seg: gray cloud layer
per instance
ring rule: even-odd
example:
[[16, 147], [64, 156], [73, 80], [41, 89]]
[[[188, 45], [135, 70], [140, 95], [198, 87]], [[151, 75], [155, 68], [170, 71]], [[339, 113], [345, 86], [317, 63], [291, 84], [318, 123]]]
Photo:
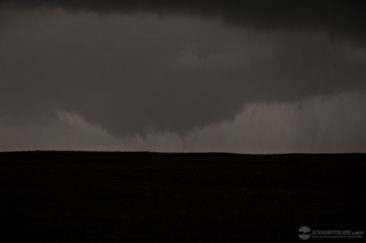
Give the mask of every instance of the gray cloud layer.
[[101, 124], [110, 131], [119, 135], [155, 129], [171, 130], [180, 132], [233, 117], [245, 103], [256, 101], [290, 101], [309, 96], [364, 88], [366, 73], [364, 66], [366, 59], [365, 47], [331, 39], [324, 32], [311, 32], [263, 31], [252, 29], [237, 29], [215, 20], [204, 20], [181, 16], [162, 19], [153, 15], [114, 15], [101, 17], [94, 14], [72, 14], [61, 11], [34, 11], [12, 14], [2, 32], [0, 43], [0, 58], [1, 78], [0, 105], [3, 115], [35, 115], [62, 110], [79, 112], [87, 119]]
[[[311, 24], [307, 28], [284, 25], [279, 25], [275, 28], [254, 24], [238, 27], [216, 18], [202, 18], [179, 14], [164, 16], [147, 12], [128, 14], [114, 13], [101, 15], [91, 12], [72, 12], [59, 9], [37, 8], [9, 9], [0, 12], [0, 131], [0, 150], [29, 149], [126, 149], [196, 151], [204, 150], [244, 152], [363, 151], [364, 137], [360, 135], [364, 129], [365, 114], [359, 107], [350, 114], [346, 113], [357, 101], [363, 104], [365, 97], [352, 92], [365, 89], [366, 79], [366, 49], [361, 37], [363, 32], [356, 38], [340, 35], [332, 36], [329, 28], [316, 28]], [[343, 97], [337, 95], [346, 93], [348, 104], [339, 103], [335, 98], [326, 106], [320, 98], [312, 100], [307, 106], [306, 112], [297, 112], [297, 102], [314, 97]], [[334, 135], [315, 136], [319, 132], [332, 133], [325, 125], [331, 123], [333, 118], [335, 124]], [[257, 117], [242, 107], [259, 103]], [[212, 8], [204, 8], [220, 15], [214, 1]], [[338, 109], [341, 117], [350, 115], [350, 120], [337, 119]], [[283, 143], [273, 143], [277, 136], [284, 137]], [[90, 9], [80, 2], [80, 6], [73, 9]], [[337, 143], [345, 136], [347, 142]], [[319, 115], [313, 113], [319, 107]], [[141, 9], [150, 9], [143, 4]], [[272, 120], [279, 125], [269, 124]], [[60, 5], [68, 9], [64, 2]]]
[[138, 150], [166, 152], [207, 152], [218, 151], [223, 152], [254, 153], [325, 152], [331, 153], [352, 152], [366, 152], [366, 134], [363, 130], [366, 119], [366, 91], [351, 92], [328, 96], [319, 96], [295, 102], [285, 103], [251, 103], [244, 106], [234, 119], [193, 130], [184, 135], [171, 132], [150, 131], [143, 135], [139, 134], [119, 137], [114, 136], [99, 125], [88, 121], [77, 113], [65, 111], [58, 111], [47, 117], [15, 123], [14, 120], [0, 118], [0, 151], [45, 149], [54, 150], [122, 150], [134, 151]]
[[296, 1], [282, 0], [272, 1], [266, 0], [252, 1], [230, 0], [130, 0], [126, 1], [104, 0], [0, 0], [1, 7], [56, 8], [62, 8], [73, 12], [80, 11], [92, 11], [103, 14], [114, 12], [144, 12], [148, 11], [158, 13], [161, 15], [179, 13], [186, 13], [209, 17], [217, 17], [226, 20], [231, 23], [243, 25], [248, 27], [263, 28], [267, 29], [276, 28], [304, 29], [323, 30], [337, 36], [341, 36], [361, 41], [366, 41], [365, 28], [366, 19], [365, 15], [366, 5], [363, 1], [348, 0]]

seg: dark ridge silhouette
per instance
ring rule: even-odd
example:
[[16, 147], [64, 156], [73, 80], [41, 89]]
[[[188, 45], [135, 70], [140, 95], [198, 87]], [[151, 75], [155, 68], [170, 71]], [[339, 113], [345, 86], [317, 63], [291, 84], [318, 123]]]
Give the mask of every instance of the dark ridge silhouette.
[[269, 240], [282, 239], [299, 240], [298, 233], [299, 226], [307, 226], [313, 229], [365, 230], [366, 185], [364, 178], [366, 166], [366, 154], [307, 154], [251, 155], [220, 153], [161, 153], [139, 152], [98, 152], [35, 151], [31, 152], [8, 152], [0, 153], [0, 175], [1, 219], [0, 242], [129, 242], [133, 241], [152, 242], [243, 242], [247, 240]]

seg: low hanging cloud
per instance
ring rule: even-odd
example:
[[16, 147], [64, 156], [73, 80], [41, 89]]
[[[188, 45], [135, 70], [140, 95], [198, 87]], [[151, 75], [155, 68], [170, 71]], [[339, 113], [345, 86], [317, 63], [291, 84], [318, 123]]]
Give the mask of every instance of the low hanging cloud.
[[218, 123], [191, 130], [185, 135], [167, 131], [150, 131], [145, 134], [138, 134], [122, 137], [116, 137], [110, 134], [101, 126], [87, 121], [79, 114], [69, 111], [58, 111], [52, 116], [43, 119], [19, 123], [6, 119], [0, 118], [0, 147], [0, 151], [41, 149], [58, 150], [107, 150], [130, 151], [187, 152], [209, 152], [213, 151], [247, 153], [280, 153], [303, 152], [366, 152], [366, 134], [363, 130], [366, 119], [366, 91], [350, 92], [335, 95], [317, 96], [300, 101], [287, 103], [274, 103], [258, 102], [245, 105], [240, 113], [235, 116], [233, 120]]
[[0, 150], [56, 149], [61, 150], [141, 150], [164, 151], [213, 151], [255, 153], [304, 152], [365, 152], [364, 126], [366, 117], [364, 110], [366, 82], [366, 49], [361, 11], [355, 4], [335, 3], [329, 11], [324, 4], [314, 4], [286, 9], [279, 3], [272, 10], [269, 4], [262, 9], [254, 3], [252, 11], [247, 5], [213, 1], [209, 8], [207, 2], [179, 1], [151, 4], [145, 1], [116, 5], [99, 1], [1, 1], [0, 20]]
[[366, 120], [366, 112], [364, 108], [366, 104], [366, 92], [357, 92], [328, 96], [317, 96], [293, 103], [254, 103], [246, 105], [243, 110], [232, 120], [206, 127], [190, 134], [185, 141], [188, 148], [192, 145], [200, 151], [218, 151], [252, 153], [277, 153], [300, 152], [366, 152], [366, 133], [362, 131]]
[[119, 14], [99, 15], [88, 12], [73, 13], [60, 10], [14, 10], [6, 16], [0, 30], [0, 108], [1, 116], [16, 117], [20, 120], [27, 120], [39, 116], [49, 116], [58, 110], [73, 111], [92, 123], [99, 124], [113, 136], [121, 137], [138, 133], [143, 134], [150, 130], [165, 131], [183, 134], [193, 129], [229, 120], [236, 116], [245, 104], [257, 102], [291, 102], [317, 95], [335, 94], [364, 88], [366, 73], [366, 48], [362, 45], [341, 39], [333, 39], [324, 31], [284, 30], [264, 30], [249, 28], [238, 28], [216, 19], [204, 19], [183, 15], [178, 15], [162, 18], [154, 14]]

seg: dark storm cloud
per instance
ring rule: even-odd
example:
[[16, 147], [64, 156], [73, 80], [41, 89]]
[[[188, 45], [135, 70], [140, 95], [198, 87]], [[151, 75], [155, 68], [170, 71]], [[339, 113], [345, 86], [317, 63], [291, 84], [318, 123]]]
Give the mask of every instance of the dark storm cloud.
[[[363, 108], [365, 96], [363, 91], [366, 87], [366, 55], [363, 6], [352, 2], [322, 1], [318, 3], [306, 1], [246, 3], [230, 1], [32, 1], [0, 1], [0, 150], [29, 149], [118, 149], [168, 151], [291, 152], [307, 151], [364, 151], [364, 122], [366, 118]], [[302, 100], [313, 97], [319, 97], [303, 104]], [[361, 96], [352, 93], [361, 90]], [[279, 136], [283, 142], [276, 141]]]
[[134, 151], [138, 150], [168, 152], [210, 152], [261, 153], [332, 153], [355, 152], [366, 152], [366, 135], [363, 131], [366, 121], [366, 93], [362, 91], [326, 96], [319, 96], [295, 102], [285, 103], [249, 103], [235, 117], [232, 121], [225, 121], [195, 129], [184, 135], [166, 131], [162, 132], [152, 131], [137, 135], [116, 137], [101, 127], [86, 120], [80, 114], [63, 111], [56, 112], [54, 116], [40, 117], [34, 120], [29, 120], [16, 123], [13, 119], [0, 118], [0, 151], [45, 149], [50, 150], [123, 150]]
[[100, 13], [107, 13], [121, 11], [127, 12], [146, 11], [150, 11], [158, 13], [162, 15], [173, 13], [187, 13], [209, 17], [218, 17], [233, 23], [251, 27], [271, 29], [271, 28], [308, 29], [324, 30], [333, 35], [349, 38], [359, 41], [366, 41], [365, 29], [366, 17], [364, 13], [366, 12], [366, 4], [362, 1], [332, 1], [328, 0], [318, 1], [262, 1], [218, 0], [133, 0], [126, 1], [99, 0], [1, 0], [2, 6], [39, 8], [42, 7], [61, 8], [73, 11], [94, 11]]
[[15, 116], [20, 121], [61, 110], [79, 113], [89, 121], [101, 125], [113, 134], [122, 135], [153, 129], [186, 132], [193, 128], [233, 118], [247, 103], [259, 101], [279, 101], [286, 102], [321, 94], [328, 94], [365, 88], [365, 64], [366, 56], [364, 47], [337, 40], [330, 40], [328, 35], [321, 32], [243, 29], [227, 25], [219, 21], [183, 16], [174, 16], [162, 19], [152, 14], [98, 16], [92, 13], [71, 13], [58, 10], [14, 11], [1, 29], [0, 48], [0, 75], [1, 80], [0, 99], [1, 115]]

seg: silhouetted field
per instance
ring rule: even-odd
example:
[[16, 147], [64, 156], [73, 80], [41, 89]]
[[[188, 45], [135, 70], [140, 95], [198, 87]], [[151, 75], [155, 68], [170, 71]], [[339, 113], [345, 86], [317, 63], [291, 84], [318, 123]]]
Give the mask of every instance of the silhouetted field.
[[61, 152], [17, 152], [15, 153], [0, 153], [0, 178], [1, 220], [6, 226], [1, 227], [0, 242], [129, 242], [133, 240], [148, 242], [184, 241], [189, 242], [243, 242], [248, 239], [260, 240], [289, 239], [298, 240], [298, 228], [303, 225], [318, 229], [365, 229], [366, 183], [365, 185], [366, 155], [362, 154], [304, 155], [300, 154], [276, 155], [195, 154], [123, 153]]

